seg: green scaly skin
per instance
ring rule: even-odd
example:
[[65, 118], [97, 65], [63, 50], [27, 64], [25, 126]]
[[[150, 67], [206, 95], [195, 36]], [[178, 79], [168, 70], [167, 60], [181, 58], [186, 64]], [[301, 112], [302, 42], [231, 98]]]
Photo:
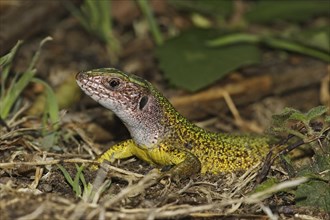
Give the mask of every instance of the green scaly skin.
[[101, 163], [105, 160], [112, 162], [117, 159], [121, 159], [135, 156], [151, 164], [159, 166], [174, 166], [168, 173], [174, 178], [178, 178], [187, 177], [198, 172], [205, 173], [209, 173], [230, 172], [238, 170], [245, 170], [263, 159], [269, 149], [268, 138], [264, 137], [241, 136], [228, 134], [214, 133], [209, 132], [195, 125], [179, 114], [170, 103], [152, 84], [145, 80], [134, 75], [124, 73], [118, 70], [111, 68], [106, 68], [77, 73], [76, 77], [77, 83], [86, 94], [105, 107], [113, 111], [123, 122], [130, 132], [132, 139], [121, 142], [111, 147], [96, 160]]

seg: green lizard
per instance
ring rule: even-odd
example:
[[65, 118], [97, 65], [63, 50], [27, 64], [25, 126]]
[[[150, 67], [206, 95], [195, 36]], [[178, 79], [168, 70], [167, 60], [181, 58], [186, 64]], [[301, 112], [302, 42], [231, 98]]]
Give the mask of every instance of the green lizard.
[[255, 164], [263, 158], [269, 149], [268, 138], [215, 133], [209, 132], [195, 125], [179, 114], [170, 103], [152, 84], [145, 80], [134, 75], [124, 73], [114, 68], [105, 68], [78, 73], [76, 76], [77, 83], [86, 94], [102, 105], [116, 114], [123, 122], [128, 129], [132, 138], [116, 144], [110, 148], [96, 160], [101, 163], [105, 160], [112, 162], [115, 160], [135, 156], [151, 164], [164, 167], [173, 166], [168, 172], [172, 177], [177, 178], [187, 177], [195, 173], [210, 173], [229, 172], [242, 169], [245, 170]]

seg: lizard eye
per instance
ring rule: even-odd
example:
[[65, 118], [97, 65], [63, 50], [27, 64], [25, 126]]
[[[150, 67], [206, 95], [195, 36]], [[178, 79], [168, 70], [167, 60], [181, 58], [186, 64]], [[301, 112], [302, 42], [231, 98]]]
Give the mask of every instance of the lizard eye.
[[108, 83], [108, 87], [111, 89], [117, 89], [120, 85], [120, 80], [116, 78], [111, 78], [113, 79], [110, 79]]

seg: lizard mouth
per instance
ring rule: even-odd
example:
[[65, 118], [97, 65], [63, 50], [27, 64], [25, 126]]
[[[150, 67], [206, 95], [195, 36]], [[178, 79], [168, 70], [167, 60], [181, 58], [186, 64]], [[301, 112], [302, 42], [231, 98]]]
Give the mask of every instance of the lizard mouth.
[[91, 95], [95, 93], [95, 85], [90, 79], [87, 74], [83, 71], [79, 72], [78, 72], [75, 77], [78, 85], [83, 91], [89, 95]]

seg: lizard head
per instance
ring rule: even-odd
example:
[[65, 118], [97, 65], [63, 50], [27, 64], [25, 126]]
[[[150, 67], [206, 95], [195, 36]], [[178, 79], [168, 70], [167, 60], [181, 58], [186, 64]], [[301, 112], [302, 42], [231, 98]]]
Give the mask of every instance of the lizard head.
[[157, 142], [158, 137], [162, 131], [162, 128], [160, 120], [162, 119], [162, 108], [159, 103], [157, 90], [147, 81], [137, 76], [125, 73], [113, 68], [104, 68], [102, 69], [96, 69], [84, 72], [79, 72], [76, 76], [77, 83], [85, 93], [100, 104], [114, 112], [124, 123], [130, 132], [133, 139], [140, 145], [148, 148]]

